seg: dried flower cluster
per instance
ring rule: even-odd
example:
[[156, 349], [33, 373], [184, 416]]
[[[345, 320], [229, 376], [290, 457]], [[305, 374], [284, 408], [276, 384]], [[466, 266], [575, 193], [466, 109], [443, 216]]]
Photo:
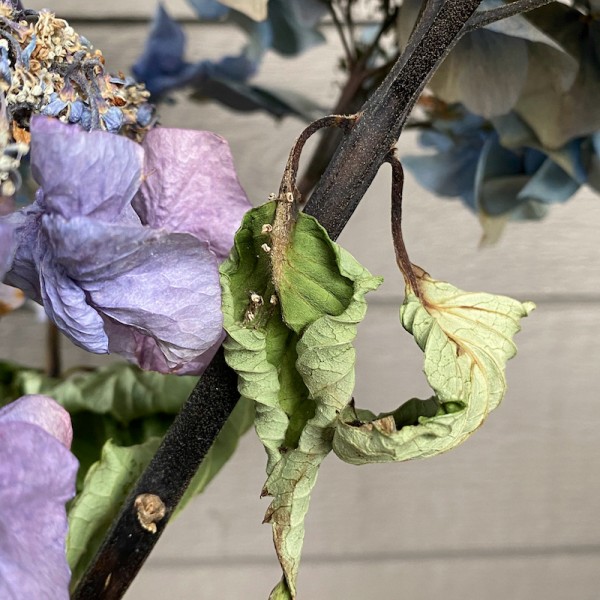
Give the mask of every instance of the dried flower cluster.
[[106, 72], [101, 51], [93, 48], [88, 40], [79, 34], [64, 20], [56, 18], [50, 11], [19, 10], [6, 0], [0, 0], [0, 193], [4, 196], [11, 196], [18, 188], [20, 180], [17, 170], [23, 157], [29, 150], [29, 124], [32, 114], [43, 114], [58, 118], [64, 122], [77, 123], [88, 130], [100, 129], [125, 135], [139, 142], [155, 121], [153, 107], [148, 101], [149, 94], [144, 87], [121, 73], [115, 76]]

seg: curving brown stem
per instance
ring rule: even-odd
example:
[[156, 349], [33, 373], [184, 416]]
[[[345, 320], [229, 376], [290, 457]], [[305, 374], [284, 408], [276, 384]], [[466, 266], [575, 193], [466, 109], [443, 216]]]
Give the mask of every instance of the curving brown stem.
[[313, 121], [299, 136], [291, 149], [281, 182], [277, 201], [271, 236], [270, 258], [274, 285], [279, 293], [278, 283], [281, 279], [286, 260], [287, 251], [292, 238], [294, 227], [299, 211], [301, 196], [296, 186], [296, 181], [300, 158], [305, 144], [309, 137], [319, 130], [326, 127], [339, 127], [347, 130], [352, 127], [358, 118], [357, 115], [346, 116], [342, 115], [332, 115]]
[[385, 160], [391, 165], [392, 171], [391, 202], [391, 221], [392, 235], [397, 265], [400, 269], [406, 282], [418, 298], [421, 299], [419, 283], [405, 245], [402, 230], [402, 215], [404, 172], [401, 163], [392, 151]]
[[300, 202], [301, 194], [296, 186], [296, 182], [300, 159], [302, 151], [306, 142], [313, 134], [322, 129], [334, 127], [339, 128], [346, 132], [352, 127], [359, 117], [357, 114], [349, 115], [334, 114], [316, 120], [307, 126], [296, 140], [290, 152], [286, 165], [280, 186], [279, 195], [281, 196], [287, 193], [293, 193], [295, 202]]

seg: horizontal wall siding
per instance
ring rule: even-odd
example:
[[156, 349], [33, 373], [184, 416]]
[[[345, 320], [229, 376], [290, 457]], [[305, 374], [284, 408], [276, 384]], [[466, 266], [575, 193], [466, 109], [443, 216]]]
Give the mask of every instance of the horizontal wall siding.
[[[474, 437], [456, 450], [432, 460], [358, 468], [343, 464], [334, 456], [325, 462], [312, 500], [299, 585], [300, 599], [359, 600], [374, 598], [524, 600], [596, 600], [600, 586], [600, 522], [597, 518], [600, 478], [594, 458], [600, 455], [600, 369], [600, 284], [600, 199], [585, 189], [566, 205], [556, 207], [542, 224], [510, 224], [498, 246], [479, 250], [480, 225], [457, 201], [434, 198], [408, 175], [405, 194], [405, 237], [411, 258], [435, 276], [470, 290], [483, 289], [537, 301], [539, 309], [523, 322], [523, 331], [516, 337], [520, 353], [508, 366], [509, 391], [502, 405]], [[220, 477], [168, 529], [126, 598], [130, 600], [265, 599], [279, 575], [268, 526], [260, 525], [268, 502], [258, 498], [264, 479], [264, 451], [251, 433]], [[403, 285], [395, 264], [389, 227], [389, 170], [385, 167], [342, 236], [341, 243], [387, 282], [370, 300], [368, 317], [359, 330], [356, 404], [385, 411], [405, 399], [430, 393], [421, 371], [423, 357], [397, 320]], [[190, 104], [181, 92], [178, 104], [161, 108], [163, 125], [211, 129], [226, 137], [231, 144], [242, 183], [256, 205], [277, 188], [289, 148], [303, 125], [293, 117], [278, 123], [262, 114], [240, 116], [213, 104]], [[335, 67], [339, 50], [335, 44], [315, 49], [294, 61], [269, 55], [256, 81], [302, 91], [331, 106], [342, 78]], [[108, 65], [125, 71], [142, 49], [148, 27], [142, 24], [119, 26], [84, 21], [80, 31], [105, 53]], [[0, 356], [38, 365], [44, 363], [40, 339], [44, 329], [27, 311], [0, 320]], [[190, 59], [236, 53], [244, 39], [234, 28], [187, 25]], [[52, 9], [77, 17], [150, 17], [154, 3], [92, 3], [57, 0]], [[69, 364], [105, 362], [105, 357], [94, 359], [64, 342]], [[406, 134], [400, 144], [400, 154], [421, 152], [414, 134]], [[183, 0], [166, 4], [179, 17], [191, 14]]]

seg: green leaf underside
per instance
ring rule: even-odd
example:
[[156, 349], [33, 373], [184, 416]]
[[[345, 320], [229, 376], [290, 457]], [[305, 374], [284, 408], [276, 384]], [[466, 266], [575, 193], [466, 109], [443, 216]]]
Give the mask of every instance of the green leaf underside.
[[424, 373], [436, 395], [426, 401], [412, 399], [393, 412], [376, 416], [368, 411], [356, 410], [351, 404], [341, 412], [333, 443], [333, 449], [342, 460], [355, 464], [396, 461], [428, 457], [444, 452], [460, 444], [482, 424], [489, 412], [497, 407], [506, 392], [505, 363], [517, 353], [512, 338], [520, 329], [520, 319], [528, 315], [535, 307], [531, 302], [522, 303], [504, 296], [465, 292], [447, 283], [434, 280], [416, 267], [422, 302], [409, 286], [400, 312], [402, 325], [411, 333], [424, 353]]
[[342, 274], [337, 263], [335, 249], [325, 230], [314, 220], [303, 215], [297, 222], [294, 229], [292, 241], [287, 248], [285, 261], [277, 287], [278, 294], [281, 301], [285, 323], [298, 334], [306, 327], [324, 315], [340, 315], [350, 303], [354, 293], [353, 281]]
[[[271, 599], [295, 598], [295, 584], [304, 532], [304, 519], [320, 464], [330, 450], [337, 413], [348, 404], [353, 390], [355, 353], [352, 345], [357, 326], [366, 312], [365, 294], [379, 286], [381, 279], [372, 276], [346, 252], [330, 241], [322, 227], [311, 216], [299, 215], [279, 271], [276, 303], [270, 303], [276, 289], [272, 279], [270, 254], [262, 248], [263, 244], [271, 245], [270, 233], [262, 233], [264, 224], [273, 224], [276, 204], [269, 203], [247, 214], [237, 236], [232, 257], [222, 265], [224, 326], [229, 335], [225, 343], [227, 361], [239, 374], [239, 389], [242, 396], [256, 402], [256, 430], [267, 451], [267, 481], [262, 494], [274, 497], [264, 519], [272, 524], [275, 546], [285, 577], [272, 592]], [[260, 295], [264, 302], [258, 307], [250, 298], [253, 293]]]
[[89, 469], [85, 479], [83, 492], [76, 497], [69, 511], [69, 530], [67, 538], [67, 558], [72, 571], [71, 589], [75, 588], [90, 561], [93, 557], [112, 521], [119, 511], [121, 505], [143, 470], [150, 461], [160, 443], [159, 437], [149, 439], [142, 444], [126, 447], [116, 446], [110, 439], [104, 446], [100, 460]]
[[72, 450], [80, 462], [76, 488], [81, 491], [84, 479], [90, 466], [100, 459], [101, 450], [109, 438], [115, 445], [124, 447], [141, 444], [153, 437], [162, 438], [186, 399], [194, 388], [197, 377], [166, 375], [145, 371], [127, 363], [116, 363], [93, 371], [78, 371], [63, 379], [50, 378], [35, 370], [22, 370], [16, 373], [14, 387], [22, 394], [44, 394], [53, 398], [71, 413], [74, 435]]

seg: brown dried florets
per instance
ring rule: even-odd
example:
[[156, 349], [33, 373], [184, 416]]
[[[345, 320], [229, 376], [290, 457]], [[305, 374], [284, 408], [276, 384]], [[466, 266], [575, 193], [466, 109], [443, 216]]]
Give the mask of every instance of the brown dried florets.
[[104, 58], [100, 50], [95, 49], [66, 22], [47, 10], [21, 12], [5, 1], [0, 0], [0, 136], [0, 194], [5, 195], [18, 187], [18, 167], [22, 156], [28, 152], [28, 129], [31, 116], [37, 114], [55, 117], [65, 122], [78, 123], [86, 129], [102, 129], [140, 141], [156, 121], [153, 105], [149, 104], [149, 92], [141, 85], [120, 73], [114, 77], [106, 71]]

